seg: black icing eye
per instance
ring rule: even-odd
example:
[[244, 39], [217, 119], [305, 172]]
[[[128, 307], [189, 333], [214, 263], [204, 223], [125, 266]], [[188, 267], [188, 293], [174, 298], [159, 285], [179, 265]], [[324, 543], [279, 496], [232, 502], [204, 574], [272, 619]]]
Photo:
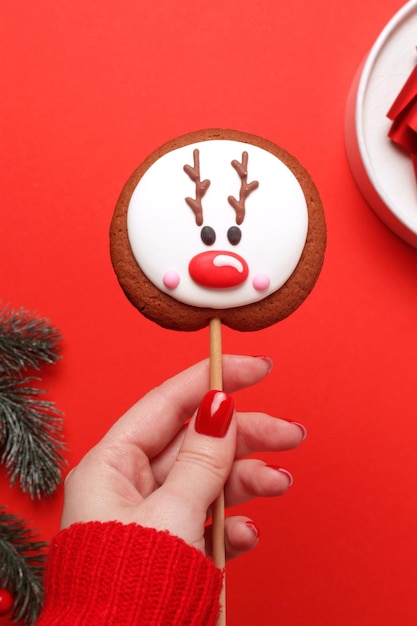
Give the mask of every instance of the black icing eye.
[[236, 226], [231, 226], [227, 232], [227, 238], [231, 245], [236, 245], [240, 242], [242, 234], [241, 230], [240, 228]]
[[204, 226], [201, 231], [200, 235], [202, 240], [205, 245], [209, 246], [213, 245], [216, 239], [216, 234], [213, 228], [209, 226]]

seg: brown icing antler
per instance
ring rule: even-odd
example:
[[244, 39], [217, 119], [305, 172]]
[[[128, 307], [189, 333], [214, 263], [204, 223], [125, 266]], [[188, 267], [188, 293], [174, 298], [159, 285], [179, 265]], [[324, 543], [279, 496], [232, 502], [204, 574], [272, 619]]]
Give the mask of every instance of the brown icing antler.
[[210, 184], [210, 180], [207, 179], [203, 181], [200, 180], [199, 150], [195, 149], [193, 152], [194, 162], [194, 168], [186, 164], [183, 169], [195, 184], [196, 188], [196, 198], [194, 199], [187, 196], [185, 199], [195, 215], [197, 225], [201, 226], [203, 222], [203, 210], [201, 201], [207, 190]]
[[245, 201], [249, 194], [259, 186], [258, 180], [250, 183], [247, 182], [247, 174], [248, 154], [245, 150], [242, 154], [242, 163], [234, 159], [231, 163], [241, 179], [241, 186], [238, 200], [232, 196], [227, 197], [229, 202], [236, 212], [236, 222], [239, 226], [243, 222], [245, 215]]

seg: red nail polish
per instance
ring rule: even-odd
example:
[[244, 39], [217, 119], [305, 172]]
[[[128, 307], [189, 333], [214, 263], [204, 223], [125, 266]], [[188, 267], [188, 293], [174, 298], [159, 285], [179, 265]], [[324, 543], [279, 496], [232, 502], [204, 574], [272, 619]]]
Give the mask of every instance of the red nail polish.
[[253, 521], [247, 521], [245, 524], [252, 533], [256, 539], [258, 539], [260, 534], [258, 527], [257, 527]]
[[203, 397], [198, 410], [195, 423], [195, 429], [198, 433], [220, 438], [225, 436], [231, 421], [234, 411], [234, 403], [232, 397], [223, 391], [211, 390]]
[[272, 371], [273, 367], [273, 361], [270, 357], [262, 355], [256, 355], [256, 358], [260, 359], [266, 363], [268, 368], [268, 373], [270, 373]]
[[267, 468], [268, 467], [285, 475], [287, 478], [289, 482], [289, 487], [293, 486], [294, 480], [294, 479], [291, 473], [287, 470], [281, 467], [273, 465], [267, 464]]
[[299, 422], [295, 421], [293, 421], [289, 423], [291, 423], [297, 426], [302, 431], [303, 439], [304, 441], [307, 436], [307, 430], [304, 425]]

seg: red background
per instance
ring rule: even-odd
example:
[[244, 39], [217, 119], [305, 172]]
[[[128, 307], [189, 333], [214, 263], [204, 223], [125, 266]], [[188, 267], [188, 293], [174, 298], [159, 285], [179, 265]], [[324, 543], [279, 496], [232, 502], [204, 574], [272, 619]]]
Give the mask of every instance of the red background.
[[[417, 297], [417, 252], [393, 235], [365, 204], [350, 174], [344, 150], [343, 128], [346, 97], [356, 69], [386, 23], [403, 4], [398, 0], [310, 1], [239, 3], [235, 0], [203, 2], [76, 0], [29, 2], [3, 3], [0, 22], [1, 94], [1, 192], [0, 299], [49, 318], [65, 335], [61, 362], [44, 373], [44, 386], [64, 414], [69, 466], [73, 465], [127, 407], [155, 384], [208, 354], [208, 331], [186, 334], [163, 330], [140, 316], [123, 296], [111, 268], [108, 249], [108, 227], [119, 192], [130, 173], [153, 148], [179, 134], [205, 127], [230, 127], [265, 136], [295, 154], [313, 176], [325, 206], [328, 228], [328, 246], [324, 268], [315, 290], [303, 306], [287, 320], [265, 331], [242, 334], [224, 330], [224, 351], [271, 355], [276, 363], [272, 375], [258, 387], [236, 394], [238, 408], [262, 410], [307, 424], [309, 437], [297, 451], [264, 457], [291, 470], [296, 482], [285, 498], [255, 502], [241, 507], [261, 528], [259, 549], [228, 566], [228, 624], [284, 624], [288, 626], [385, 626], [414, 623], [416, 610], [417, 426], [415, 406]], [[1, 501], [49, 539], [58, 528], [63, 492], [49, 501], [31, 502], [0, 473]]]

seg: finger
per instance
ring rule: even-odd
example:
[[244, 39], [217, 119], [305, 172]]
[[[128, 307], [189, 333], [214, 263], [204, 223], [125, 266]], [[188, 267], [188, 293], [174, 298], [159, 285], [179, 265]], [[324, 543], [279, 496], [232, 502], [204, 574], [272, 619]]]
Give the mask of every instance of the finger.
[[254, 452], [271, 451], [281, 451], [293, 449], [299, 445], [306, 438], [307, 432], [304, 426], [298, 422], [292, 422], [262, 413], [253, 413], [238, 413], [238, 427], [237, 458], [241, 458]]
[[263, 461], [255, 459], [247, 459], [235, 462], [225, 487], [225, 505], [229, 507], [244, 503], [256, 497], [273, 497], [282, 495], [286, 493], [293, 483], [293, 478], [291, 474], [287, 469], [274, 465], [267, 465]]
[[231, 396], [221, 391], [211, 391], [206, 394], [200, 404], [197, 414], [191, 422], [176, 459], [167, 477], [163, 486], [164, 491], [171, 493], [180, 493], [183, 506], [185, 510], [196, 511], [205, 517], [207, 510], [222, 490], [231, 469], [235, 453], [236, 437], [236, 422], [234, 418], [234, 405]]
[[[290, 422], [262, 413], [237, 413], [238, 434], [235, 458], [241, 458], [256, 452], [277, 452], [291, 449], [296, 447], [302, 442], [306, 435], [306, 428], [297, 422]], [[182, 428], [160, 455], [155, 457], [152, 461], [152, 468], [157, 481], [161, 484], [164, 480], [175, 459], [184, 437], [186, 428]]]
[[[258, 545], [259, 537], [259, 531], [257, 527], [250, 518], [242, 516], [232, 516], [225, 519], [225, 553], [227, 561], [237, 557], [253, 549]], [[206, 547], [206, 554], [212, 556], [212, 527], [210, 524], [206, 529], [205, 539]]]
[[[209, 386], [209, 361], [205, 360], [191, 367], [170, 379], [154, 389], [135, 405], [110, 429], [105, 438], [136, 444], [150, 457], [154, 456], [167, 446], [169, 442], [176, 434], [184, 423], [194, 412]], [[223, 367], [224, 389], [229, 392], [233, 392], [261, 381], [271, 369], [271, 362], [268, 358], [231, 355], [224, 355], [223, 360]]]

